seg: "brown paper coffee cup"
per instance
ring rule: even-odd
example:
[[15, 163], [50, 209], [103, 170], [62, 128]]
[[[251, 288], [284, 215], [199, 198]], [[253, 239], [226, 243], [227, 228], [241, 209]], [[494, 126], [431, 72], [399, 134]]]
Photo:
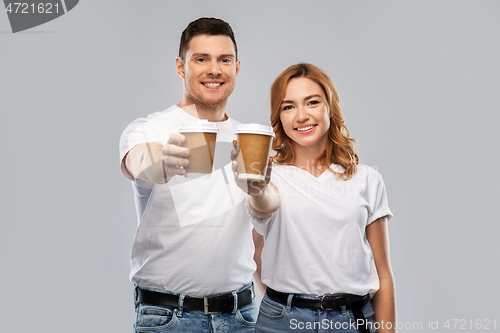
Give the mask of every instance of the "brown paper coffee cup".
[[185, 141], [182, 145], [190, 150], [189, 161], [189, 165], [185, 167], [186, 173], [186, 177], [191, 178], [195, 178], [211, 174], [213, 166], [214, 153], [216, 144], [217, 130], [212, 123], [200, 121], [201, 122], [182, 124], [179, 132], [185, 136]]
[[272, 139], [274, 135], [272, 127], [256, 124], [240, 124], [236, 133], [240, 152], [237, 158], [238, 166], [238, 179], [255, 180], [265, 180], [265, 176], [267, 170]]

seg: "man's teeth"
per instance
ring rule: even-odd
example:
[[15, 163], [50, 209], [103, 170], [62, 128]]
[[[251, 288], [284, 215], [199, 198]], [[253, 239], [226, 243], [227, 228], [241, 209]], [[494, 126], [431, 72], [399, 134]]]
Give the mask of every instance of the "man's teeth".
[[315, 125], [311, 125], [311, 126], [299, 128], [296, 129], [299, 131], [305, 131], [313, 128], [314, 126]]
[[212, 87], [217, 87], [221, 85], [221, 83], [204, 83], [205, 86]]

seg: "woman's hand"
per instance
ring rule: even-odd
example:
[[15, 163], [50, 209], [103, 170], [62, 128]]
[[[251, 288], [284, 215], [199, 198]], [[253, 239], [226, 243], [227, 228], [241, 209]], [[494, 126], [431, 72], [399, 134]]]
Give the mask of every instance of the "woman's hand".
[[235, 179], [236, 184], [241, 188], [244, 192], [253, 197], [262, 195], [266, 187], [269, 183], [271, 178], [272, 166], [273, 157], [269, 157], [268, 165], [266, 173], [265, 180], [261, 181], [257, 180], [246, 180], [238, 178], [238, 165], [237, 158], [240, 152], [236, 139], [235, 141], [234, 139], [233, 144], [234, 149], [231, 151], [232, 169]]

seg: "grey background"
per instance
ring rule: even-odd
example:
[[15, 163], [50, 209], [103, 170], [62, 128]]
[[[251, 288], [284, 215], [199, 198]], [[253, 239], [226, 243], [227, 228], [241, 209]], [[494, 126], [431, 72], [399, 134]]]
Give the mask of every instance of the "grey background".
[[[190, 21], [201, 16], [215, 16], [227, 20], [235, 31], [241, 59], [241, 71], [227, 111], [241, 122], [268, 123], [269, 87], [276, 76], [289, 65], [301, 61], [312, 62], [327, 71], [337, 85], [351, 135], [358, 140], [362, 163], [377, 167], [384, 177], [394, 218], [390, 223], [392, 263], [397, 285], [398, 321], [405, 324], [422, 322], [424, 328], [400, 332], [427, 331], [428, 322], [439, 320], [439, 331], [447, 331], [443, 326], [447, 319], [496, 320], [500, 327], [498, 311], [499, 198], [498, 107], [500, 46], [498, 42], [500, 2], [480, 0], [470, 1], [150, 1], [86, 0], [60, 18], [22, 33], [11, 34], [6, 12], [0, 13], [1, 194], [0, 273], [1, 298], [0, 309], [2, 332], [131, 332], [134, 319], [132, 286], [128, 279], [128, 254], [137, 223], [130, 184], [119, 170], [118, 139], [130, 121], [180, 102], [182, 84], [174, 69], [180, 33]], [[478, 331], [467, 322], [467, 331]]]

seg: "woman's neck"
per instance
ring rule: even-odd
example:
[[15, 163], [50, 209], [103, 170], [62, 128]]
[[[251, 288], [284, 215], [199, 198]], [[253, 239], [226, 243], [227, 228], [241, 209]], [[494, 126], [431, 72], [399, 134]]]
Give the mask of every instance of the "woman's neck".
[[300, 146], [298, 147], [294, 147], [294, 154], [295, 159], [293, 165], [306, 171], [316, 177], [319, 177], [328, 167], [324, 165], [324, 161], [318, 161], [317, 158], [325, 151], [312, 151], [306, 147]]

